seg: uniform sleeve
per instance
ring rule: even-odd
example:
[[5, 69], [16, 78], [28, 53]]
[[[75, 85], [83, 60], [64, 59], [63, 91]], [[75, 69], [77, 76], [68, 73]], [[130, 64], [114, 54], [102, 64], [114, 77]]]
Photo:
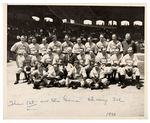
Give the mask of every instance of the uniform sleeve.
[[91, 78], [95, 77], [94, 72], [92, 69], [90, 73], [90, 78]]
[[11, 47], [11, 51], [13, 52], [16, 52], [18, 47], [16, 43]]
[[41, 60], [42, 63], [46, 62], [45, 61], [45, 55], [44, 55]]
[[82, 73], [81, 73], [84, 79], [85, 78], [87, 77], [86, 72], [84, 68], [82, 68]]
[[122, 61], [121, 59], [120, 65], [126, 65], [126, 56], [127, 55], [123, 56]]
[[107, 46], [107, 52], [110, 52], [110, 41]]
[[123, 52], [123, 49], [121, 41], [120, 44], [120, 52]]
[[76, 53], [76, 43], [73, 47], [73, 48], [72, 52], [75, 53]]
[[138, 62], [138, 60], [137, 56], [134, 55], [133, 65], [137, 66]]
[[27, 45], [27, 53], [30, 54], [31, 53], [29, 45], [27, 43], [26, 47]]
[[47, 49], [48, 51], [49, 49], [52, 50], [51, 45], [51, 43], [49, 43]]
[[53, 67], [50, 67], [48, 71], [48, 77], [55, 77], [56, 75], [55, 71]]

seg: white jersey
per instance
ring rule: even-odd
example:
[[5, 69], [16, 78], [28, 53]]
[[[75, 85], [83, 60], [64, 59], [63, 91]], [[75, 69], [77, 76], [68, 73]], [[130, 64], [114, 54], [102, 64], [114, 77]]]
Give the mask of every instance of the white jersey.
[[62, 50], [62, 46], [61, 42], [57, 41], [56, 42], [52, 41], [54, 42], [49, 43], [48, 48], [49, 49], [53, 51], [53, 52], [57, 52], [57, 50]]
[[67, 53], [69, 51], [67, 50], [70, 46], [71, 50], [73, 47], [73, 43], [69, 41], [68, 43], [66, 42], [65, 41], [62, 45], [62, 49], [63, 53]]
[[39, 45], [39, 53], [42, 53], [40, 54], [45, 55], [47, 52], [48, 44], [46, 44], [48, 43], [44, 44], [43, 43]]
[[82, 44], [78, 45], [80, 44], [76, 43], [73, 48], [73, 52], [72, 50], [73, 53], [78, 53], [78, 55], [81, 51], [85, 51], [85, 46]]
[[121, 53], [122, 51], [123, 53], [123, 48], [121, 42], [120, 41], [116, 41], [114, 42], [113, 40], [108, 43], [107, 52], [111, 53], [112, 55], [113, 53], [117, 47], [118, 48], [119, 48]]
[[22, 41], [16, 43], [11, 47], [11, 51], [16, 53], [17, 54], [26, 54], [30, 53], [30, 49], [28, 43], [26, 42], [20, 42]]
[[36, 44], [31, 43], [29, 46], [31, 54], [32, 55], [36, 55], [39, 51], [39, 44], [36, 43]]
[[85, 45], [85, 50], [86, 52], [93, 51], [95, 54], [96, 50], [96, 46], [95, 43], [91, 42], [91, 45], [88, 41]]
[[116, 64], [119, 65], [123, 57], [123, 54], [118, 55], [118, 56], [115, 54], [110, 57], [111, 62], [111, 66], [112, 65]]
[[126, 54], [122, 59], [121, 64], [128, 65], [133, 66], [131, 65], [136, 65], [137, 67], [137, 63], [138, 59], [137, 56], [134, 55], [134, 53], [131, 57], [129, 54]]

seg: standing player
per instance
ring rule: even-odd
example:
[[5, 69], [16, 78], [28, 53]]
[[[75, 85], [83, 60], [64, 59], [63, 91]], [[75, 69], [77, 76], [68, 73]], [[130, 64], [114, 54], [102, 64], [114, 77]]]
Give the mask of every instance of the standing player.
[[31, 61], [31, 65], [34, 66], [35, 66], [36, 63], [39, 59], [39, 45], [36, 40], [36, 38], [32, 38], [32, 42], [29, 46], [30, 50]]
[[85, 53], [89, 53], [91, 50], [95, 55], [96, 51], [96, 47], [95, 43], [92, 42], [92, 37], [88, 37], [87, 40], [88, 42], [85, 43]]
[[128, 48], [131, 47], [133, 48], [133, 53], [137, 52], [136, 51], [136, 45], [134, 41], [132, 40], [131, 39], [131, 34], [130, 33], [126, 33], [125, 38], [126, 39], [122, 42], [123, 50], [123, 55], [126, 55], [128, 52]]
[[117, 35], [116, 34], [112, 34], [112, 41], [111, 41], [108, 43], [107, 52], [111, 54], [109, 55], [113, 55], [114, 54], [114, 50], [117, 48], [119, 48], [121, 53], [123, 52], [123, 50], [121, 42], [117, 40]]
[[11, 51], [15, 53], [17, 56], [16, 57], [16, 61], [18, 69], [16, 73], [16, 80], [14, 84], [18, 84], [20, 79], [20, 73], [23, 72], [24, 67], [24, 63], [26, 59], [26, 58], [30, 52], [30, 49], [27, 42], [25, 42], [25, 37], [22, 35], [20, 39], [22, 41], [20, 41], [16, 43], [11, 47]]
[[73, 48], [72, 52], [77, 55], [80, 54], [81, 51], [85, 51], [85, 46], [82, 44], [80, 36], [78, 39], [77, 37], [77, 42], [73, 47]]
[[72, 48], [73, 48], [73, 44], [70, 40], [69, 36], [67, 35], [65, 35], [64, 41], [66, 42], [62, 43], [62, 52], [63, 54], [67, 54], [68, 53], [67, 50], [69, 47]]
[[100, 38], [99, 43], [98, 41], [96, 45], [97, 49], [97, 52], [101, 52], [102, 48], [107, 48], [108, 44], [108, 43], [104, 37], [103, 33], [102, 35], [101, 33], [99, 37]]
[[60, 41], [57, 41], [57, 39], [56, 35], [53, 35], [52, 37], [52, 41], [53, 42], [49, 43], [48, 48], [49, 51], [50, 49], [53, 53], [54, 57], [57, 55], [58, 51], [62, 51], [62, 45]]
[[47, 53], [48, 44], [46, 38], [43, 38], [42, 40], [42, 44], [39, 45], [39, 52], [42, 57]]

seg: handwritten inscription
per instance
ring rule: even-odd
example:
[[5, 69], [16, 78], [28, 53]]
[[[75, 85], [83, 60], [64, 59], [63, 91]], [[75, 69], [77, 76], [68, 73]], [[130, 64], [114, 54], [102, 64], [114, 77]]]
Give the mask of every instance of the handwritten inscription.
[[[9, 107], [16, 106], [25, 106], [27, 110], [27, 111], [38, 110], [38, 106], [40, 106], [40, 104], [49, 103], [57, 103], [55, 104], [63, 102], [70, 103], [78, 103], [86, 100], [87, 98], [87, 101], [91, 103], [95, 102], [100, 104], [107, 105], [109, 101], [110, 102], [121, 103], [125, 102], [122, 98], [118, 97], [114, 97], [110, 99], [108, 98], [109, 99], [105, 98], [101, 98], [93, 96], [89, 96], [89, 97], [84, 99], [77, 97], [69, 97], [68, 95], [64, 95], [64, 96], [59, 98], [55, 97], [47, 99], [43, 99], [39, 100], [29, 99], [26, 101], [18, 102], [20, 101], [14, 100], [10, 100], [8, 101], [8, 105]], [[117, 114], [110, 112], [109, 112], [105, 115], [108, 116], [114, 116]]]

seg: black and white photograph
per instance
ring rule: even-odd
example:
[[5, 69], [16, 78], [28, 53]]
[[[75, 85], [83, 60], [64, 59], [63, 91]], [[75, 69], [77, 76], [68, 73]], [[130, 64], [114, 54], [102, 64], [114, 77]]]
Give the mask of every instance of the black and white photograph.
[[147, 83], [146, 78], [146, 53], [145, 49], [146, 39], [146, 15], [146, 5], [144, 4], [131, 5], [121, 4], [122, 5], [108, 4], [104, 5], [98, 4], [79, 4], [62, 4], [47, 4], [43, 5], [25, 4], [4, 4], [5, 16], [5, 43], [4, 47], [6, 57], [5, 61], [4, 102], [4, 119], [113, 119], [145, 119], [147, 115], [146, 102], [145, 103], [146, 97], [145, 91]]

